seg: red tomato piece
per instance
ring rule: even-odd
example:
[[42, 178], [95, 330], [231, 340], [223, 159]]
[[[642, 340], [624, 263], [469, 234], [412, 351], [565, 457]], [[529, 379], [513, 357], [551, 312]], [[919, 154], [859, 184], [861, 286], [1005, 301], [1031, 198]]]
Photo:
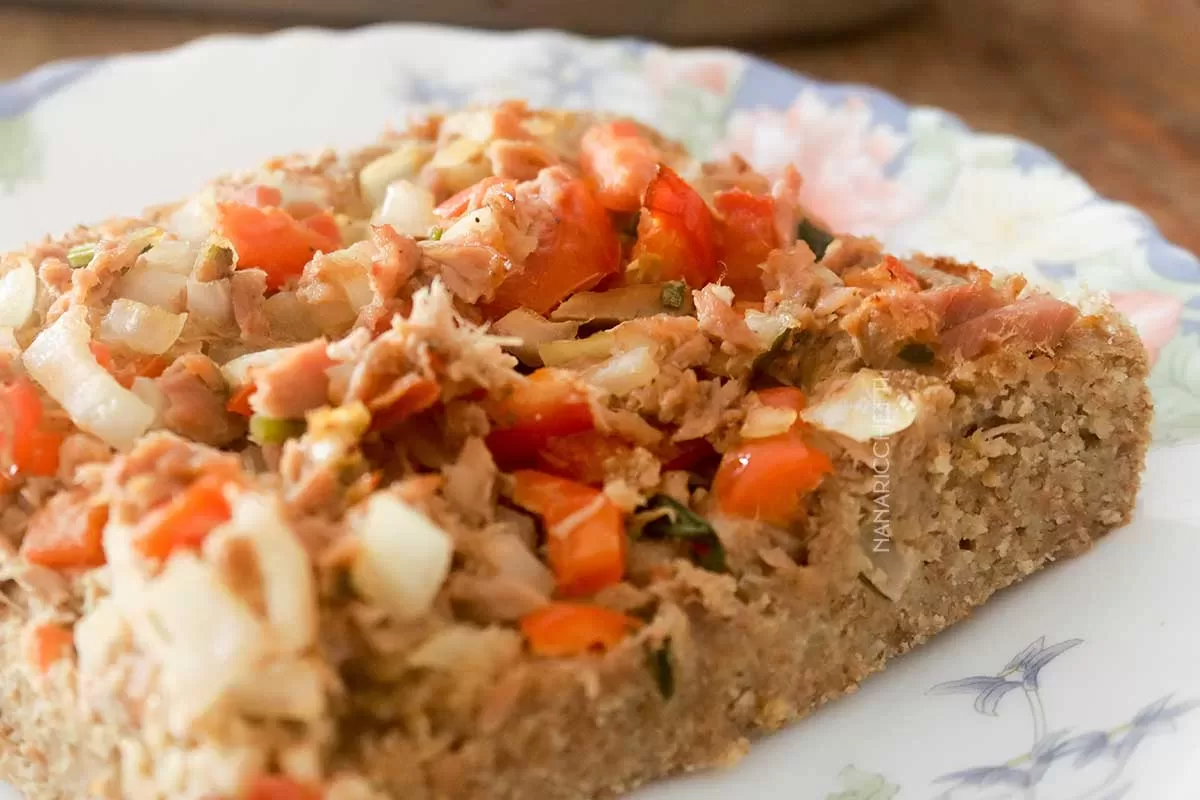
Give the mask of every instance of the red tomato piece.
[[817, 487], [825, 475], [832, 471], [832, 463], [824, 453], [808, 444], [797, 433], [787, 433], [777, 436], [745, 442], [725, 453], [713, 484], [713, 492], [720, 510], [732, 516], [753, 518], [777, 525], [786, 525], [793, 520], [800, 509], [803, 498]]
[[559, 593], [565, 596], [589, 595], [621, 580], [625, 568], [627, 540], [621, 511], [601, 491], [576, 482], [534, 470], [519, 470], [513, 474], [515, 485], [513, 500], [517, 505], [540, 516], [545, 524], [547, 560], [555, 575]]
[[555, 185], [547, 191], [556, 223], [540, 238], [538, 246], [526, 259], [522, 270], [507, 277], [499, 286], [492, 301], [484, 309], [489, 318], [496, 319], [521, 306], [545, 316], [568, 295], [594, 287], [603, 279], [620, 271], [621, 246], [610, 217], [583, 180], [571, 179]]
[[8, 459], [0, 461], [4, 471], [0, 473], [0, 482], [27, 476], [51, 477], [57, 473], [59, 462], [59, 449], [64, 438], [63, 433], [43, 429], [44, 409], [39, 395], [31, 380], [22, 377], [0, 390], [0, 447]]
[[252, 780], [246, 792], [244, 800], [321, 800], [323, 793], [320, 789], [307, 784], [296, 781], [290, 778], [274, 775], [261, 775]]
[[298, 276], [317, 251], [332, 252], [340, 247], [341, 237], [334, 219], [327, 211], [299, 220], [283, 209], [272, 207], [263, 208], [239, 203], [219, 203], [217, 229], [231, 243], [238, 256], [238, 269], [257, 268], [267, 272], [267, 284], [270, 289], [279, 289], [290, 279]]
[[487, 437], [486, 442], [498, 464], [504, 469], [537, 464], [537, 454], [545, 448], [550, 440], [592, 430], [595, 425], [587, 395], [569, 379], [552, 369], [542, 369], [535, 372], [524, 382], [516, 386], [511, 395], [491, 407], [496, 427]]
[[765, 296], [761, 266], [770, 252], [780, 246], [775, 223], [775, 202], [772, 197], [755, 195], [740, 188], [717, 192], [713, 200], [718, 216], [719, 261], [723, 272], [723, 282], [732, 288], [738, 300], [759, 301]]
[[72, 631], [60, 625], [47, 623], [39, 625], [30, 632], [28, 644], [28, 656], [30, 664], [40, 674], [45, 674], [54, 663], [69, 656], [73, 649], [73, 635]]
[[568, 603], [552, 603], [522, 618], [520, 628], [534, 654], [545, 657], [567, 657], [610, 650], [641, 625], [636, 619], [607, 608], [592, 605]]
[[632, 212], [638, 210], [647, 188], [655, 176], [660, 156], [658, 150], [641, 132], [635, 123], [623, 119], [591, 126], [581, 139], [580, 165], [583, 172], [597, 188], [597, 196], [601, 204], [611, 211]]
[[716, 227], [713, 215], [704, 199], [685, 181], [665, 165], [660, 165], [656, 176], [647, 189], [643, 212], [638, 225], [638, 237], [631, 255], [640, 263], [653, 280], [683, 280], [693, 288], [700, 288], [719, 279], [720, 275], [717, 259]]
[[595, 430], [591, 430], [569, 435], [549, 438], [537, 454], [538, 466], [548, 472], [591, 485], [602, 485], [605, 479], [605, 462], [611, 458], [629, 453], [632, 449], [630, 443], [621, 437], [605, 434]]
[[211, 530], [229, 520], [233, 514], [224, 491], [231, 481], [223, 475], [212, 474], [203, 476], [153, 514], [138, 533], [135, 540], [135, 548], [149, 559], [164, 560], [177, 549], [198, 550]]
[[91, 505], [84, 492], [62, 492], [55, 496], [32, 517], [21, 545], [21, 553], [29, 562], [52, 569], [67, 569], [97, 567], [106, 563], [102, 537], [108, 518], [108, 506]]

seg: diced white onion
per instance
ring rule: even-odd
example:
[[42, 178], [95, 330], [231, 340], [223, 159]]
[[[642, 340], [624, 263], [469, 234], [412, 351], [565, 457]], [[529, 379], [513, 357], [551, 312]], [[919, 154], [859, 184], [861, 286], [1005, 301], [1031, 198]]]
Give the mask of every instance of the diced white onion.
[[541, 593], [548, 596], [553, 592], [555, 581], [553, 574], [535, 555], [518, 535], [506, 533], [498, 533], [482, 538], [481, 549], [483, 557], [501, 576], [519, 581], [532, 587]]
[[264, 497], [250, 493], [242, 493], [233, 505], [231, 520], [210, 535], [205, 545], [206, 554], [217, 553], [234, 539], [249, 545], [254, 552], [260, 581], [260, 590], [268, 624], [273, 636], [273, 651], [296, 654], [308, 648], [315, 640], [317, 619], [315, 586], [310, 559], [293, 531], [284, 520], [276, 503]]
[[365, 197], [370, 201], [372, 206], [378, 206], [384, 199], [388, 186], [395, 180], [411, 180], [417, 177], [421, 169], [433, 154], [433, 148], [430, 144], [414, 142], [404, 142], [393, 152], [378, 158], [362, 169], [359, 176], [361, 189]]
[[406, 180], [396, 180], [387, 187], [385, 198], [372, 219], [372, 224], [389, 224], [400, 234], [417, 237], [428, 236], [431, 228], [437, 224], [437, 219], [434, 215], [434, 195], [427, 189]]
[[486, 157], [484, 144], [476, 139], [460, 138], [439, 149], [430, 162], [430, 166], [437, 170], [438, 177], [445, 190], [454, 194], [473, 185], [491, 174], [490, 162]]
[[258, 369], [274, 364], [280, 360], [294, 348], [284, 347], [259, 351], [246, 354], [233, 359], [220, 367], [222, 374], [228, 384], [235, 387], [249, 383], [251, 370]]
[[498, 335], [520, 339], [521, 344], [508, 348], [526, 364], [538, 365], [542, 363], [538, 350], [539, 346], [548, 342], [573, 339], [578, 332], [579, 322], [551, 322], [530, 309], [519, 308], [510, 312], [493, 324], [492, 331]]
[[650, 346], [641, 346], [619, 354], [592, 368], [584, 374], [584, 378], [588, 383], [605, 392], [616, 395], [623, 395], [652, 382], [659, 373], [660, 369]]
[[154, 379], [140, 376], [134, 378], [130, 390], [140, 399], [153, 409], [155, 413], [155, 423], [161, 421], [163, 414], [167, 407], [168, 402], [165, 394]]
[[164, 681], [170, 698], [171, 727], [177, 731], [186, 731], [191, 722], [211, 708], [235, 686], [250, 678], [264, 655], [269, 640], [249, 607], [218, 579], [212, 568], [189, 553], [177, 553], [169, 559], [163, 572], [148, 584], [141, 596], [143, 613], [149, 623], [136, 629], [144, 635], [152, 630], [159, 637], [152, 647], [162, 661]]
[[690, 292], [684, 291], [682, 301], [677, 308], [665, 306], [662, 302], [665, 284], [637, 284], [611, 289], [601, 292], [579, 292], [568, 298], [551, 313], [551, 320], [567, 320], [607, 322], [621, 322], [661, 314], [679, 314], [694, 313], [694, 304]]
[[198, 281], [190, 278], [187, 281], [187, 309], [198, 320], [212, 326], [234, 325], [235, 321], [232, 302], [231, 284], [228, 278], [205, 282]]
[[801, 412], [801, 419], [817, 428], [863, 442], [896, 434], [908, 428], [917, 418], [917, 408], [909, 396], [893, 388], [882, 374], [873, 370], [860, 370], [834, 391]]
[[497, 667], [513, 660], [520, 654], [521, 638], [513, 631], [500, 628], [479, 628], [460, 624], [438, 631], [409, 656], [409, 663], [413, 666], [450, 672], [467, 671], [487, 674]]
[[100, 677], [108, 666], [112, 664], [130, 633], [129, 628], [122, 616], [119, 608], [112, 597], [104, 597], [85, 615], [74, 626], [74, 642], [78, 657], [78, 668], [85, 682], [90, 678]]
[[764, 438], [785, 433], [791, 429], [798, 417], [798, 413], [795, 409], [766, 406], [760, 406], [748, 411], [740, 432], [741, 437], [745, 439]]
[[365, 511], [353, 526], [361, 546], [350, 575], [357, 589], [375, 604], [400, 619], [413, 619], [429, 610], [449, 571], [453, 547], [448, 535], [419, 512], [391, 495], [375, 494], [367, 501]]
[[67, 412], [76, 425], [118, 449], [126, 449], [148, 429], [155, 419], [155, 410], [123, 386], [96, 361], [89, 348], [90, 336], [86, 307], [74, 305], [49, 327], [40, 333], [23, 355], [23, 362], [28, 372]]
[[186, 323], [187, 314], [174, 314], [159, 308], [127, 299], [116, 299], [100, 323], [100, 337], [105, 341], [123, 344], [135, 352], [152, 355], [160, 355], [165, 352], [176, 342]]
[[610, 332], [604, 331], [580, 340], [568, 340], [548, 342], [538, 346], [539, 355], [546, 366], [559, 366], [574, 362], [603, 360], [611, 356], [615, 343], [614, 335]]
[[191, 271], [195, 261], [197, 250], [194, 244], [185, 240], [177, 239], [163, 239], [147, 251], [139, 256], [135, 266], [141, 266], [154, 272], [165, 272], [187, 277]]
[[15, 267], [0, 276], [0, 326], [15, 328], [20, 328], [28, 321], [34, 310], [36, 302], [38, 280], [36, 271], [29, 259], [21, 258]]
[[181, 238], [190, 241], [200, 242], [206, 240], [217, 225], [217, 215], [214, 190], [209, 188], [177, 208], [169, 217], [166, 224], [167, 228]]
[[746, 324], [755, 335], [764, 350], [769, 349], [779, 337], [788, 330], [797, 325], [796, 320], [790, 315], [778, 312], [769, 314], [753, 309], [748, 309], [744, 316]]
[[283, 659], [268, 664], [256, 670], [234, 688], [233, 696], [236, 704], [242, 712], [252, 716], [314, 722], [323, 715], [326, 705], [326, 697], [321, 669], [313, 660]]
[[20, 345], [15, 335], [13, 328], [9, 327], [0, 327], [0, 351], [6, 351], [19, 354], [21, 350]]
[[182, 312], [187, 308], [188, 292], [188, 278], [184, 275], [161, 270], [156, 270], [140, 262], [119, 278], [114, 285], [113, 291], [116, 296], [165, 309], [172, 312]]

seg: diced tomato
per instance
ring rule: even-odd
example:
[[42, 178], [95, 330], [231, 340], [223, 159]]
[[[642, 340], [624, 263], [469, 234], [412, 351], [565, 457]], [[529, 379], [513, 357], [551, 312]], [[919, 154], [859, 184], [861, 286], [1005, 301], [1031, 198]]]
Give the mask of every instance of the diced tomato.
[[30, 631], [28, 642], [28, 658], [31, 666], [40, 674], [45, 674], [54, 663], [70, 656], [73, 646], [73, 634], [71, 630], [56, 624], [47, 623], [38, 625]]
[[60, 492], [33, 515], [21, 545], [21, 553], [29, 562], [52, 569], [90, 568], [103, 565], [106, 561], [103, 545], [103, 532], [109, 516], [108, 506], [91, 504], [86, 494], [81, 492]]
[[224, 491], [231, 481], [224, 475], [211, 474], [200, 477], [187, 489], [149, 516], [135, 536], [135, 548], [147, 558], [162, 560], [178, 549], [198, 550], [211, 530], [231, 519], [231, 509]]
[[587, 395], [572, 381], [553, 369], [540, 369], [516, 386], [511, 395], [492, 407], [491, 411], [496, 427], [487, 437], [486, 442], [498, 464], [506, 470], [522, 466], [531, 466], [537, 463], [537, 455], [553, 439], [592, 430], [595, 425]]
[[641, 624], [637, 619], [601, 606], [569, 603], [553, 603], [523, 617], [520, 622], [520, 628], [533, 653], [545, 657], [569, 657], [594, 652], [604, 652], [612, 649]]
[[513, 474], [515, 482], [513, 501], [518, 505], [540, 516], [545, 524], [547, 559], [555, 575], [559, 593], [564, 596], [576, 596], [593, 594], [606, 586], [619, 582], [624, 574], [627, 539], [621, 512], [601, 491], [577, 482], [534, 470], [519, 470]]
[[252, 779], [243, 800], [321, 800], [323, 795], [322, 791], [308, 784], [302, 783], [286, 777], [273, 775], [262, 775]]
[[254, 382], [250, 381], [235, 389], [226, 405], [226, 410], [231, 413], [246, 417], [252, 416], [253, 412], [250, 401], [257, 388]]
[[31, 381], [21, 378], [0, 389], [0, 448], [6, 458], [0, 458], [0, 488], [9, 481], [26, 476], [50, 477], [57, 473], [59, 462], [59, 450], [64, 438], [62, 433], [43, 429], [44, 410], [38, 392]]
[[659, 456], [663, 463], [663, 470], [687, 470], [716, 455], [716, 451], [705, 438], [687, 440], [682, 442], [668, 442], [659, 447]]
[[496, 319], [517, 308], [523, 307], [545, 315], [572, 293], [593, 288], [603, 279], [620, 271], [621, 245], [609, 215], [582, 179], [571, 179], [559, 185], [553, 193], [555, 224], [540, 238], [538, 246], [526, 259], [522, 270], [507, 277], [499, 286], [492, 301], [484, 309], [489, 318]]
[[720, 278], [717, 260], [716, 229], [714, 217], [706, 202], [690, 185], [665, 165], [660, 165], [656, 176], [647, 189], [643, 212], [638, 225], [638, 238], [631, 254], [653, 280], [683, 280], [692, 288], [700, 288]]
[[810, 445], [795, 431], [776, 436], [744, 442], [725, 453], [713, 484], [713, 492], [720, 510], [732, 516], [752, 518], [783, 526], [792, 521], [800, 510], [803, 499], [819, 485], [824, 476], [832, 471], [832, 463], [824, 453]]
[[460, 191], [435, 206], [434, 215], [446, 220], [454, 220], [471, 210], [481, 207], [485, 197], [489, 191], [498, 186], [506, 188], [511, 192], [515, 187], [515, 182], [506, 180], [495, 176], [490, 176]]
[[136, 377], [157, 378], [161, 376], [168, 366], [172, 363], [170, 359], [162, 356], [151, 356], [139, 362], [136, 368]]
[[775, 203], [772, 197], [756, 195], [742, 189], [732, 189], [715, 193], [713, 200], [718, 216], [718, 259], [723, 271], [722, 282], [732, 288], [738, 300], [759, 301], [765, 296], [761, 266], [770, 252], [780, 246], [775, 223]]
[[264, 208], [238, 203], [218, 203], [218, 231], [230, 241], [238, 256], [238, 269], [257, 268], [266, 271], [268, 288], [279, 289], [290, 279], [299, 275], [317, 251], [331, 252], [340, 248], [341, 238], [335, 220], [327, 211], [299, 220], [282, 209], [271, 207]]
[[655, 176], [660, 156], [658, 150], [641, 132], [636, 124], [625, 119], [594, 125], [586, 131], [581, 140], [580, 165], [583, 172], [596, 186], [598, 199], [607, 209], [618, 212], [632, 212], [638, 210], [647, 188]]
[[602, 485], [605, 479], [605, 463], [611, 458], [627, 454], [632, 450], [632, 444], [620, 437], [591, 430], [565, 436], [550, 438], [537, 453], [538, 466], [545, 471], [591, 485]]
[[278, 207], [282, 205], [282, 193], [278, 188], [264, 185], [250, 185], [235, 190], [230, 197], [230, 201], [261, 208], [266, 207]]
[[404, 379], [405, 385], [397, 391], [390, 405], [374, 412], [372, 416], [371, 429], [375, 431], [387, 430], [400, 424], [411, 417], [434, 406], [440, 398], [440, 386], [433, 380], [417, 375], [411, 375]]
[[780, 386], [764, 389], [758, 389], [755, 393], [762, 404], [769, 407], [790, 409], [800, 413], [806, 408], [806, 398], [803, 392], [799, 389], [787, 386]]

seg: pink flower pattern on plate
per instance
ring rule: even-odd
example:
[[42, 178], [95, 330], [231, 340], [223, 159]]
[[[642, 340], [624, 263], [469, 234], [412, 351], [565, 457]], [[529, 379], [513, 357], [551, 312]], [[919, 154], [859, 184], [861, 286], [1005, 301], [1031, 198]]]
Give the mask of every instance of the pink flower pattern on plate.
[[1112, 293], [1110, 298], [1114, 307], [1127, 317], [1137, 330], [1148, 352], [1152, 365], [1155, 361], [1161, 348], [1175, 336], [1179, 328], [1184, 305], [1181, 299], [1172, 295], [1157, 292], [1140, 291], [1136, 292]]
[[718, 146], [718, 155], [739, 154], [768, 175], [778, 176], [788, 163], [795, 164], [803, 178], [799, 201], [835, 231], [862, 234], [880, 233], [919, 212], [919, 197], [886, 175], [885, 169], [905, 145], [903, 138], [890, 128], [872, 123], [870, 108], [861, 98], [851, 97], [840, 105], [829, 104], [814, 91], [805, 89], [785, 111], [762, 109], [735, 112], [730, 119], [725, 140]]

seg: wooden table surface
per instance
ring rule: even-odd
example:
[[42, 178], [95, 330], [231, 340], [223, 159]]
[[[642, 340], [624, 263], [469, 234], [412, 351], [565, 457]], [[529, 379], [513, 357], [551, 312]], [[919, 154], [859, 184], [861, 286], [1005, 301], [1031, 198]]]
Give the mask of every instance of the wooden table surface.
[[[1078, 171], [1102, 193], [1145, 209], [1172, 241], [1200, 252], [1200, 46], [1200, 3], [1195, 0], [932, 0], [919, 11], [829, 42], [778, 41], [754, 48], [764, 57], [823, 79], [861, 82], [884, 88], [908, 102], [949, 108], [976, 128], [1012, 133], [1043, 145]], [[43, 62], [63, 58], [170, 47], [200, 35], [229, 31], [262, 32], [277, 27], [263, 22], [215, 18], [199, 19], [89, 12], [0, 8], [0, 81], [19, 74]]]

